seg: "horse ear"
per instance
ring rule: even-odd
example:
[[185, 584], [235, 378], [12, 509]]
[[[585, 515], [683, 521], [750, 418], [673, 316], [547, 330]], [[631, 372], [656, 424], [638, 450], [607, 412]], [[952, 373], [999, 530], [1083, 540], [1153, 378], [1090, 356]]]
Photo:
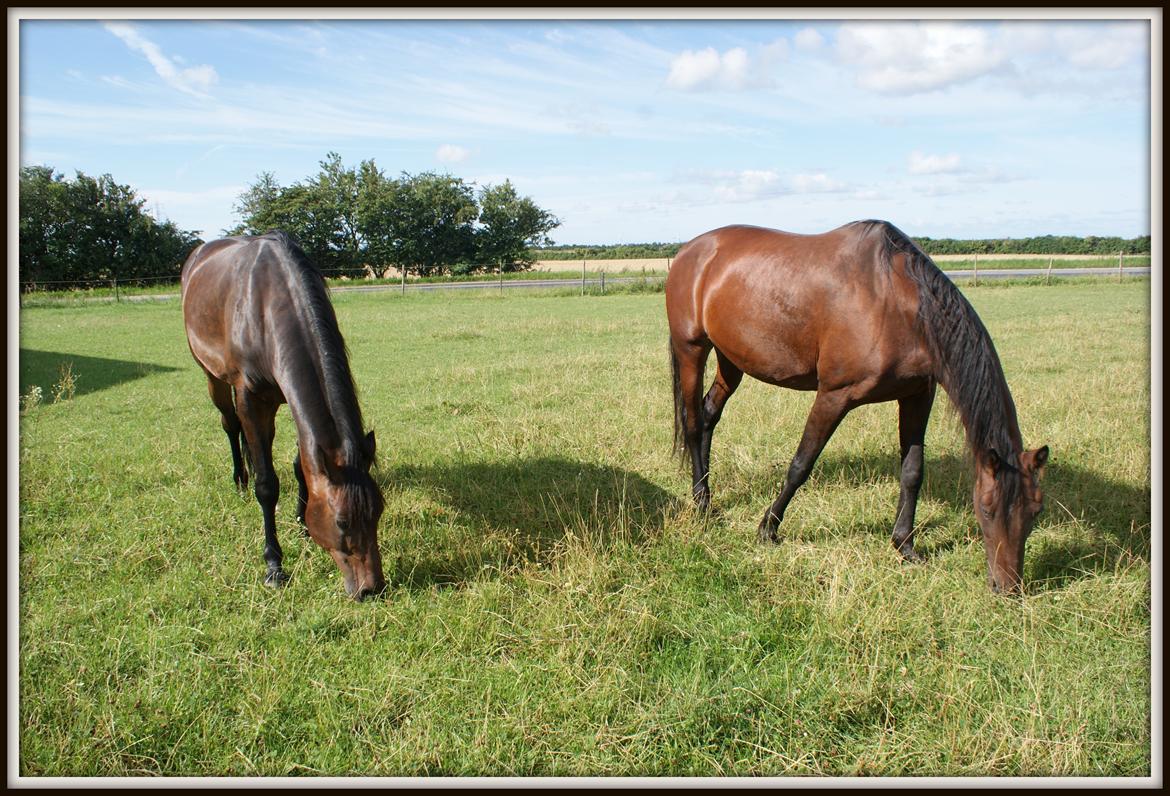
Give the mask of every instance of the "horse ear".
[[1003, 465], [1002, 459], [996, 450], [992, 448], [988, 448], [986, 455], [987, 464], [990, 468], [993, 474], [998, 474]]
[[372, 460], [375, 458], [376, 450], [376, 440], [374, 431], [372, 429], [367, 435], [365, 439], [366, 445], [366, 451], [369, 459]]
[[1049, 452], [1048, 446], [1045, 445], [1037, 449], [1026, 452], [1021, 456], [1028, 468], [1037, 473], [1038, 478], [1041, 474], [1048, 460]]

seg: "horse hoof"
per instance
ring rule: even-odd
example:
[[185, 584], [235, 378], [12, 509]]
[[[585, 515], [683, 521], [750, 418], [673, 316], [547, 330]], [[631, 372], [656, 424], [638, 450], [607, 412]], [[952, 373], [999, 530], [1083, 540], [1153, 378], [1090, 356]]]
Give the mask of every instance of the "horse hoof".
[[899, 551], [901, 555], [902, 563], [910, 565], [911, 564], [922, 564], [926, 562], [926, 559], [915, 551], [912, 550], [908, 552], [904, 551]]
[[283, 587], [290, 579], [288, 575], [282, 570], [269, 570], [264, 579], [264, 585], [270, 588], [278, 589]]
[[773, 528], [769, 528], [762, 524], [757, 528], [757, 539], [760, 544], [769, 545], [776, 544], [778, 540], [777, 530]]

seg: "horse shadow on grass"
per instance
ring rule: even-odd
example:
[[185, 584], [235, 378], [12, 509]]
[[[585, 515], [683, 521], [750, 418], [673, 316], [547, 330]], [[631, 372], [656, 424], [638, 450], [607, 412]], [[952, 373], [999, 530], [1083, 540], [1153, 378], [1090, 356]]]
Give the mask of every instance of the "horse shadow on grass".
[[398, 529], [392, 538], [383, 532], [381, 545], [391, 583], [412, 588], [460, 585], [491, 570], [501, 570], [528, 562], [545, 562], [565, 543], [578, 542], [602, 553], [618, 543], [636, 545], [661, 533], [670, 506], [680, 505], [678, 498], [638, 474], [616, 467], [552, 456], [501, 461], [443, 461], [431, 464], [379, 468], [373, 472], [386, 493], [388, 506], [381, 524]]
[[[1148, 484], [1138, 487], [1071, 463], [1061, 461], [1057, 450], [1047, 466], [1041, 482], [1046, 507], [1037, 520], [1025, 552], [1025, 589], [1033, 592], [1059, 589], [1079, 579], [1138, 560], [1149, 562], [1151, 546], [1151, 490]], [[939, 556], [980, 536], [972, 502], [973, 472], [968, 456], [946, 453], [936, 458], [928, 456], [916, 523], [916, 547], [924, 559]], [[841, 453], [822, 455], [812, 474], [827, 484], [843, 483], [859, 484], [884, 479], [891, 481], [893, 500], [880, 516], [867, 511], [867, 516], [841, 531], [851, 534], [891, 537], [895, 515], [900, 461], [896, 453], [857, 456]], [[930, 500], [942, 504], [946, 515], [961, 517], [968, 533], [932, 536], [932, 528], [939, 524], [939, 518], [931, 519], [923, 505]], [[751, 476], [753, 483], [770, 478], [778, 487], [784, 473], [772, 465], [765, 473]], [[795, 494], [792, 506], [798, 505], [807, 486]]]
[[21, 348], [19, 352], [19, 388], [22, 396], [33, 386], [39, 387], [45, 400], [50, 398], [59, 385], [72, 387], [71, 396], [76, 397], [95, 392], [158, 373], [178, 370], [177, 368], [150, 363], [94, 357], [67, 353]]

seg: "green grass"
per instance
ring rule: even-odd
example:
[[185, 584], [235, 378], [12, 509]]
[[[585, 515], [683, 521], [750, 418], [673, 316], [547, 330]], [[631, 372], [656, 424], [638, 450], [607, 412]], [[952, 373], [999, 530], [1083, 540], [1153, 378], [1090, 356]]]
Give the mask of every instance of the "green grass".
[[[293, 428], [286, 408], [278, 415], [279, 528], [292, 583], [279, 593], [264, 588], [260, 515], [254, 499], [232, 487], [228, 446], [186, 343], [177, 301], [24, 310], [20, 317], [20, 393], [39, 385], [44, 400], [20, 417], [20, 774], [27, 775], [1150, 775], [1150, 470], [1149, 281], [1132, 282], [964, 288], [996, 339], [1028, 446], [1051, 445], [1044, 511], [1028, 546], [1023, 600], [993, 597], [970, 503], [971, 482], [959, 428], [940, 395], [927, 439], [927, 475], [917, 517], [925, 566], [901, 566], [889, 541], [898, 488], [895, 405], [864, 406], [847, 417], [789, 510], [776, 548], [758, 547], [754, 532], [794, 449], [812, 396], [747, 380], [729, 404], [712, 450], [715, 516], [704, 520], [687, 506], [688, 481], [670, 454], [671, 404], [662, 295], [335, 294], [368, 425], [376, 429], [386, 504], [379, 537], [390, 588], [384, 601], [349, 602], [330, 557], [303, 537], [293, 518]], [[72, 398], [51, 399], [66, 361], [75, 383]]]

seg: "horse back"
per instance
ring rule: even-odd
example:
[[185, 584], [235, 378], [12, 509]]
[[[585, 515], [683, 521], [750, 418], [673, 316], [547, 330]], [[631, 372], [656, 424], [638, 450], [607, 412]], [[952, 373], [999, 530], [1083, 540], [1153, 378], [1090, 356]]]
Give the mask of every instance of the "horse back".
[[289, 324], [290, 311], [296, 302], [297, 269], [305, 266], [290, 254], [290, 240], [281, 233], [261, 236], [243, 236], [212, 241], [195, 250], [184, 265], [182, 273], [182, 296], [184, 319], [189, 345], [195, 358], [209, 374], [220, 380], [254, 392], [269, 391], [280, 399], [279, 359], [289, 358], [289, 348], [297, 344], [296, 324]]

